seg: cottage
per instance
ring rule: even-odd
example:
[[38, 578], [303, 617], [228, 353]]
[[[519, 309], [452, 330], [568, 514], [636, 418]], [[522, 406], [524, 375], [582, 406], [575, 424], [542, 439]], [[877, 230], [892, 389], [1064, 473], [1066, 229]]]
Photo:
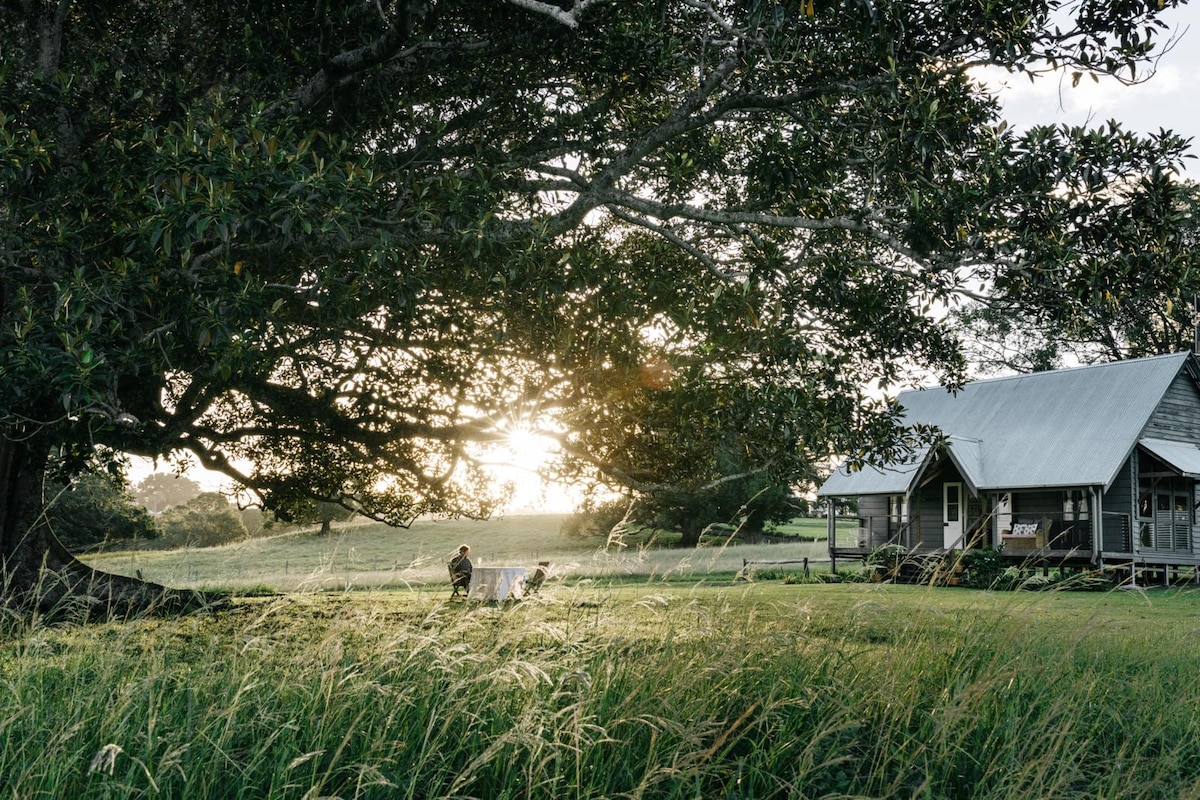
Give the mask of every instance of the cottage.
[[1042, 565], [1099, 567], [1120, 565], [1157, 570], [1165, 580], [1168, 570], [1200, 565], [1200, 360], [1186, 353], [972, 382], [954, 394], [941, 387], [908, 391], [898, 396], [906, 422], [934, 424], [943, 434], [944, 444], [915, 452], [906, 462], [851, 471], [844, 464], [824, 484], [818, 494], [829, 499], [857, 499], [858, 527], [851, 533], [836, 532], [831, 517], [830, 558], [863, 558], [879, 546], [894, 544], [916, 553], [935, 553], [986, 545], [1001, 547], [1008, 557]]

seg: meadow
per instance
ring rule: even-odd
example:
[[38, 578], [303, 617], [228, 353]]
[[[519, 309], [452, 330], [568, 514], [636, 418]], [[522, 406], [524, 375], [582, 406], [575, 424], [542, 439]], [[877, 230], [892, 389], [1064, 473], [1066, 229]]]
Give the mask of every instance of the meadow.
[[541, 561], [551, 561], [554, 581], [635, 579], [664, 580], [731, 579], [746, 560], [826, 559], [826, 542], [810, 540], [827, 532], [824, 519], [798, 520], [784, 528], [796, 541], [778, 544], [735, 544], [719, 539], [693, 551], [659, 547], [645, 536], [631, 537], [619, 545], [605, 546], [603, 539], [572, 539], [559, 532], [565, 515], [511, 515], [483, 522], [463, 520], [422, 520], [403, 530], [376, 523], [342, 524], [329, 536], [320, 536], [315, 527], [220, 547], [161, 551], [153, 549], [118, 550], [88, 557], [88, 562], [106, 571], [135, 575], [174, 587], [298, 591], [413, 587], [447, 582], [446, 562], [462, 542], [472, 546], [471, 558], [476, 565], [519, 565], [531, 568]]
[[[561, 576], [530, 599], [501, 605], [452, 600], [441, 581], [237, 598], [230, 610], [210, 615], [51, 627], [10, 618], [0, 626], [0, 795], [7, 797], [174, 798], [1200, 798], [1200, 657], [1195, 648], [1200, 596], [1195, 590], [1012, 593], [861, 583], [740, 582], [646, 565], [643, 572]], [[550, 556], [566, 564], [570, 548]]]

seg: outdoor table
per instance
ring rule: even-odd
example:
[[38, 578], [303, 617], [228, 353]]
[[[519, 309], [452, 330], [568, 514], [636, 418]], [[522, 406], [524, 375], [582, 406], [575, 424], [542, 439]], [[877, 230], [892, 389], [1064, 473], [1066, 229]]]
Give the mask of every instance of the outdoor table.
[[483, 567], [477, 566], [473, 568], [468, 596], [468, 600], [485, 600], [502, 601], [506, 599], [517, 599], [522, 598], [527, 571], [525, 567]]

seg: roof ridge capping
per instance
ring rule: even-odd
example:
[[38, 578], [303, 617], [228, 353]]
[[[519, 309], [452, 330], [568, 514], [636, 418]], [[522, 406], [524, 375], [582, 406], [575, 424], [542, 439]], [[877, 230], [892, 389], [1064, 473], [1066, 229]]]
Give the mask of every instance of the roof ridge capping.
[[[965, 382], [955, 392], [960, 392], [969, 386], [996, 383], [1007, 381], [1036, 379], [1042, 376], [1059, 375], [1066, 373], [1076, 373], [1089, 370], [1129, 367], [1154, 361], [1167, 360], [1177, 360], [1184, 363], [1192, 354], [1189, 350], [1185, 352], [1093, 363], [1027, 373], [1020, 373], [976, 379]], [[899, 396], [913, 392], [923, 392], [936, 389], [950, 390], [945, 384], [934, 384], [934, 385], [914, 387], [900, 392]]]

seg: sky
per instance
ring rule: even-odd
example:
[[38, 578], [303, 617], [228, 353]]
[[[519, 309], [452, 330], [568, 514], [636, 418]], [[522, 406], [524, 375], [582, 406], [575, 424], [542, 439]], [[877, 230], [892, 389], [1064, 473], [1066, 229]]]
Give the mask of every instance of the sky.
[[1186, 174], [1193, 179], [1200, 179], [1200, 0], [1193, 0], [1190, 5], [1164, 11], [1162, 19], [1169, 24], [1178, 40], [1172, 48], [1161, 56], [1154, 75], [1143, 83], [1127, 87], [1116, 80], [1101, 78], [1098, 83], [1085, 76], [1074, 89], [1068, 72], [1062, 78], [1044, 77], [1032, 83], [1024, 76], [989, 74], [988, 81], [992, 86], [1001, 76], [1005, 85], [1000, 91], [1000, 99], [1010, 124], [1025, 126], [1040, 123], [1064, 123], [1072, 125], [1097, 125], [1115, 118], [1125, 129], [1145, 134], [1165, 129], [1195, 140], [1191, 152], [1199, 157], [1185, 165]]

